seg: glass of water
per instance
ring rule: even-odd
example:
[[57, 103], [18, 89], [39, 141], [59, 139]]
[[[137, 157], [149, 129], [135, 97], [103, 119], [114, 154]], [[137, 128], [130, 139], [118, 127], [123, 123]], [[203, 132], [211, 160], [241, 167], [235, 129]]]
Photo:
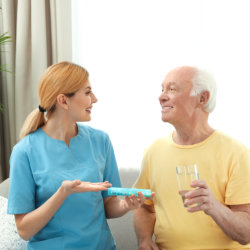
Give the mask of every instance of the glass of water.
[[191, 164], [189, 165], [181, 166], [177, 166], [176, 169], [177, 180], [178, 182], [179, 194], [181, 195], [184, 206], [186, 207], [185, 203], [184, 205], [185, 199], [185, 195], [188, 191], [192, 190], [192, 187], [190, 185], [193, 180], [198, 180], [199, 178], [198, 169], [196, 164]]

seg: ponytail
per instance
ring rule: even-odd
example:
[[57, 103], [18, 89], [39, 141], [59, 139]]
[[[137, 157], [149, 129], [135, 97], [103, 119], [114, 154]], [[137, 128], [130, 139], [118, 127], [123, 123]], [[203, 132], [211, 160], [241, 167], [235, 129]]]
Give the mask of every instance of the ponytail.
[[37, 109], [33, 110], [27, 117], [21, 129], [20, 135], [20, 139], [24, 138], [27, 135], [35, 131], [40, 127], [46, 123], [45, 116], [44, 118], [44, 113], [39, 111], [38, 107]]

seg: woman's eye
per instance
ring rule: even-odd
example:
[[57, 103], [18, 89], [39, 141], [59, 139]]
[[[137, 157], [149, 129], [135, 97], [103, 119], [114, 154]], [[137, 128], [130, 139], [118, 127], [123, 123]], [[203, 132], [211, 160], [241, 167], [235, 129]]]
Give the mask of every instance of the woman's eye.
[[91, 91], [89, 91], [85, 93], [87, 94], [85, 95], [89, 95], [91, 92]]

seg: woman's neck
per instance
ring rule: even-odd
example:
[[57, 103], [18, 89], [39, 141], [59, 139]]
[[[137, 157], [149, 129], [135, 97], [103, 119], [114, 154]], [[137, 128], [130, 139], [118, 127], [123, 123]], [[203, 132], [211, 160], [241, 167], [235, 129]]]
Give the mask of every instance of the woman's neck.
[[64, 141], [67, 145], [69, 145], [70, 139], [74, 137], [78, 134], [78, 127], [76, 123], [68, 120], [62, 117], [61, 118], [55, 117], [51, 116], [46, 123], [42, 128], [45, 133], [51, 137], [55, 139]]

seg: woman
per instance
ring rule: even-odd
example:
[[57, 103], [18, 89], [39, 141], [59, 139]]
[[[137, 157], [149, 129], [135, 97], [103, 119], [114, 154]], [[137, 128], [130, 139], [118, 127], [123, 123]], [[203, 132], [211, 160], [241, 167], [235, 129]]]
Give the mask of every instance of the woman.
[[27, 118], [21, 131], [21, 140], [13, 149], [10, 161], [11, 168], [10, 179], [10, 188], [8, 206], [8, 213], [14, 214], [19, 235], [28, 242], [28, 249], [67, 249], [71, 250], [116, 249], [114, 241], [106, 221], [106, 217], [110, 218], [121, 216], [130, 210], [138, 207], [144, 202], [145, 198], [140, 192], [138, 199], [134, 196], [127, 197], [123, 200], [116, 197], [107, 197], [106, 189], [112, 185], [119, 187], [121, 184], [112, 145], [107, 134], [103, 132], [75, 122], [91, 121], [91, 112], [93, 104], [97, 102], [88, 79], [88, 72], [80, 66], [67, 62], [61, 62], [48, 68], [43, 75], [40, 82], [39, 91], [40, 105]]

